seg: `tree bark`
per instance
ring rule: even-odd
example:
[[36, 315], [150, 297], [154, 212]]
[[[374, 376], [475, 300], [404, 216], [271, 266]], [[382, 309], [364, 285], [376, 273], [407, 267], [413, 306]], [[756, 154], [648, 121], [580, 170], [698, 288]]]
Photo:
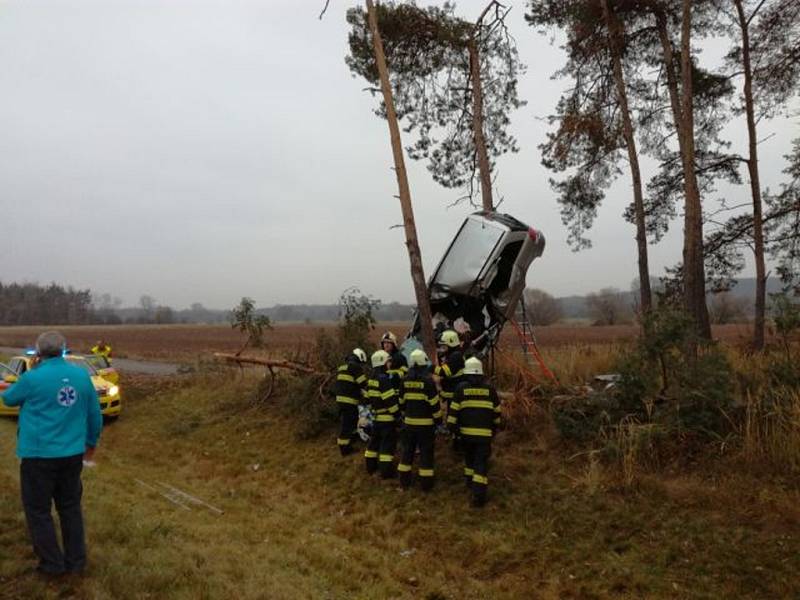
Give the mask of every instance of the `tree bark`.
[[483, 94], [480, 67], [480, 57], [474, 33], [468, 44], [470, 75], [472, 81], [473, 127], [473, 138], [478, 160], [481, 185], [483, 211], [490, 211], [494, 209], [492, 193], [491, 169], [487, 151], [483, 128], [484, 124], [483, 113]]
[[752, 69], [750, 53], [749, 24], [745, 14], [742, 0], [733, 0], [736, 7], [742, 38], [742, 57], [744, 76], [743, 95], [744, 93], [749, 143], [749, 156], [747, 162], [750, 180], [753, 210], [754, 255], [756, 270], [756, 290], [753, 341], [753, 350], [760, 351], [764, 348], [765, 327], [766, 291], [766, 269], [764, 251], [763, 218], [757, 148], [757, 137], [754, 104], [752, 89]]
[[617, 17], [611, 11], [608, 0], [601, 0], [604, 17], [609, 34], [609, 47], [612, 60], [615, 84], [623, 122], [623, 132], [630, 166], [634, 198], [634, 210], [636, 229], [636, 238], [638, 253], [638, 265], [640, 285], [640, 301], [642, 313], [646, 314], [651, 310], [652, 302], [652, 297], [651, 293], [644, 205], [640, 167], [634, 131], [629, 107], [626, 87], [622, 65], [621, 48], [622, 26]]
[[683, 9], [681, 38], [680, 91], [675, 71], [675, 58], [667, 26], [666, 17], [662, 12], [656, 16], [671, 104], [682, 162], [685, 200], [684, 213], [683, 281], [684, 307], [691, 318], [698, 337], [706, 339], [711, 339], [711, 330], [705, 295], [705, 274], [703, 256], [703, 239], [702, 208], [695, 168], [694, 124], [691, 50], [691, 18], [692, 0], [683, 0]]
[[695, 323], [696, 330], [700, 338], [711, 339], [710, 323], [705, 296], [705, 273], [704, 269], [702, 207], [695, 170], [695, 157], [693, 91], [691, 51], [692, 0], [683, 0], [682, 15], [681, 50], [681, 69], [682, 91], [681, 106], [683, 119], [682, 126], [684, 141], [684, 150], [682, 157], [684, 176], [685, 201], [684, 240], [684, 284], [685, 305]]
[[432, 317], [416, 229], [398, 122], [394, 104], [375, 6], [372, 0], [365, 0], [376, 59], [387, 116], [399, 193], [411, 273], [420, 318], [423, 345], [432, 361], [436, 356], [436, 349], [432, 325]]

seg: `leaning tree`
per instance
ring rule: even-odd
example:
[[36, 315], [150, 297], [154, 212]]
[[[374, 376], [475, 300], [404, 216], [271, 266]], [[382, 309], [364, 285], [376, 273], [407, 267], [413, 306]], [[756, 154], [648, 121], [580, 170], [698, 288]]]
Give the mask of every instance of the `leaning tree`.
[[[415, 137], [406, 149], [411, 158], [427, 161], [427, 168], [436, 182], [447, 188], [465, 190], [456, 202], [467, 199], [474, 203], [478, 183], [481, 191], [481, 205], [486, 211], [494, 210], [493, 186], [497, 159], [504, 154], [518, 151], [516, 140], [509, 130], [511, 111], [523, 105], [517, 93], [517, 79], [524, 69], [505, 21], [508, 9], [498, 1], [490, 1], [474, 23], [456, 16], [454, 4], [446, 2], [441, 6], [419, 7], [413, 2], [402, 3], [390, 1], [378, 4], [375, 8], [397, 114], [405, 124], [405, 132]], [[374, 94], [379, 91], [379, 73], [371, 42], [371, 30], [367, 13], [361, 7], [348, 10], [350, 53], [346, 60], [352, 72], [368, 81]], [[375, 110], [380, 117], [388, 116], [385, 100]]]

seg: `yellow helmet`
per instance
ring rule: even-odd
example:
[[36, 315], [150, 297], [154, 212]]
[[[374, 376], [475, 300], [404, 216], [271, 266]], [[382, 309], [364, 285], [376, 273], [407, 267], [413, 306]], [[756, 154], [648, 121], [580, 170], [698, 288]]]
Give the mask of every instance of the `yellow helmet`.
[[416, 349], [411, 352], [409, 359], [409, 363], [413, 366], [423, 366], [427, 365], [429, 361], [428, 357], [424, 351], [420, 349]]
[[483, 375], [483, 369], [481, 361], [475, 357], [470, 357], [464, 362], [463, 373], [466, 375]]
[[381, 339], [381, 343], [386, 342], [390, 342], [397, 346], [397, 339], [394, 333], [390, 331], [386, 331], [383, 335]]
[[367, 361], [367, 356], [364, 350], [360, 348], [357, 348], [353, 349], [352, 354], [356, 356], [360, 363], [366, 363]]
[[453, 348], [460, 346], [460, 340], [458, 335], [456, 331], [452, 330], [445, 330], [441, 335], [440, 340], [440, 344]]
[[389, 361], [390, 355], [386, 352], [382, 350], [378, 350], [371, 355], [371, 361], [372, 367], [376, 367], [375, 368], [383, 366]]

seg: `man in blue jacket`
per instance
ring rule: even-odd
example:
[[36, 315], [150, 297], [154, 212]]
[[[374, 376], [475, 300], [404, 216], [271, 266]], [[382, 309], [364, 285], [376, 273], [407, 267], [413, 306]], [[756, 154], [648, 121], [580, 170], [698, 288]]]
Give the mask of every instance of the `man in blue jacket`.
[[[60, 333], [52, 331], [40, 335], [35, 345], [40, 364], [22, 375], [17, 382], [3, 393], [3, 401], [7, 406], [20, 406], [17, 456], [21, 459], [20, 472], [21, 496], [27, 523], [35, 552], [39, 559], [38, 571], [46, 575], [58, 575], [69, 572], [81, 573], [86, 563], [86, 547], [81, 505], [82, 485], [80, 477], [84, 458], [91, 458], [102, 430], [102, 418], [98, 399], [89, 375], [85, 370], [64, 360], [62, 355], [67, 342]], [[58, 545], [51, 510], [53, 502], [59, 515], [64, 551]]]

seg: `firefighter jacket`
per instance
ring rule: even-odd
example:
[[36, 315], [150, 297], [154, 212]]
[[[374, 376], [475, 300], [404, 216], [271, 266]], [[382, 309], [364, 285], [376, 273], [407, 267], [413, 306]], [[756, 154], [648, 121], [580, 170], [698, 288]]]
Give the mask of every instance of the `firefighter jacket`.
[[367, 378], [363, 371], [362, 367], [356, 356], [351, 354], [346, 358], [346, 362], [337, 368], [334, 390], [337, 403], [356, 405], [363, 403], [365, 395]]
[[408, 371], [407, 361], [405, 355], [400, 350], [395, 347], [395, 349], [390, 355], [390, 362], [391, 368], [386, 372], [398, 378], [404, 377]]
[[482, 375], [467, 375], [457, 388], [453, 400], [450, 405], [450, 411], [448, 415], [448, 425], [463, 437], [491, 439], [500, 423], [501, 412], [500, 401], [495, 389]]
[[102, 356], [106, 359], [109, 359], [111, 357], [112, 349], [109, 345], [105, 344], [106, 345], [96, 345], [91, 348], [91, 353], [97, 355]]
[[426, 371], [425, 367], [414, 366], [410, 369], [405, 377], [400, 383], [400, 392], [399, 403], [404, 415], [403, 420], [405, 425], [418, 426], [431, 426], [440, 424], [442, 419], [442, 413], [440, 401], [436, 387], [431, 377]]
[[386, 371], [385, 367], [379, 367], [373, 369], [367, 383], [366, 401], [370, 406], [374, 414], [374, 420], [380, 423], [395, 422], [399, 416], [399, 400], [396, 379]]
[[442, 363], [434, 369], [435, 374], [441, 378], [441, 399], [449, 403], [452, 399], [456, 388], [461, 381], [463, 376], [464, 360], [461, 350], [450, 350], [445, 356]]

